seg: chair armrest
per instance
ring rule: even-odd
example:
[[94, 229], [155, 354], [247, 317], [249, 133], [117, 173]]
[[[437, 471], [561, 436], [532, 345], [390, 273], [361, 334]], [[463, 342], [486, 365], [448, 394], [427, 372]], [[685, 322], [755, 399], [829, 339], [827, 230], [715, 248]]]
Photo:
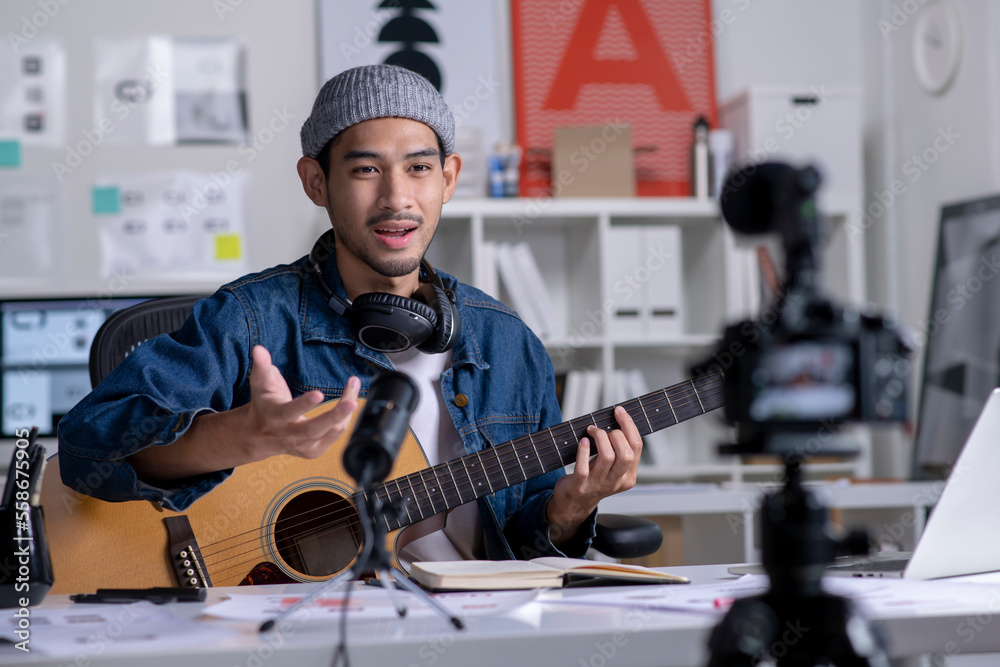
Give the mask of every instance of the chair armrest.
[[596, 520], [596, 535], [591, 546], [608, 557], [617, 559], [641, 557], [652, 554], [660, 548], [663, 540], [663, 533], [658, 524], [647, 518], [628, 515], [599, 513]]

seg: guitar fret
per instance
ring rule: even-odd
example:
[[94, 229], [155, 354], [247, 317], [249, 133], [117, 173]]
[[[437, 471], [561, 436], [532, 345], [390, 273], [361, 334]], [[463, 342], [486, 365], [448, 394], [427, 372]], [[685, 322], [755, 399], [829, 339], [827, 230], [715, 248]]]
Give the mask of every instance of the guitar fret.
[[[481, 460], [479, 460], [476, 453], [466, 456], [471, 462], [466, 466], [469, 468], [468, 476], [472, 495], [473, 498], [478, 498], [486, 494], [480, 492], [481, 483], [480, 479], [482, 478], [483, 472], [481, 464]], [[479, 467], [477, 471], [476, 467], [476, 463], [471, 461], [473, 459], [477, 459], [479, 462]]]
[[498, 467], [504, 479], [505, 484], [505, 488], [511, 486], [506, 474], [503, 463], [500, 460], [499, 451], [495, 448], [490, 449], [497, 459]]
[[[560, 446], [556, 440], [552, 429], [551, 428], [547, 430], [552, 441], [556, 454], [558, 462], [561, 463], [563, 462], [563, 455], [560, 449]], [[571, 422], [570, 423], [571, 432], [573, 429]], [[568, 444], [568, 440], [567, 442], [563, 444]]]
[[[525, 478], [530, 479], [544, 472], [544, 468], [542, 467], [537, 447], [535, 444], [531, 435], [527, 437], [529, 443], [531, 446], [533, 456], [526, 452], [523, 458], [529, 465], [529, 470], [533, 471], [529, 473], [522, 464], [522, 469], [525, 470]], [[530, 464], [536, 464], [533, 466]]]
[[[456, 488], [460, 488], [461, 484], [465, 484], [469, 487], [463, 495], [460, 491], [460, 496], [467, 502], [478, 497], [472, 477], [474, 472], [469, 468], [475, 464], [462, 464], [458, 461], [455, 462], [458, 464], [458, 473], [456, 476]], [[460, 460], [465, 461], [470, 457], [466, 456]]]
[[427, 494], [427, 487], [422, 475], [422, 470], [408, 476], [412, 493], [414, 508], [420, 520], [432, 515], [426, 512], [425, 502], [420, 496], [420, 492], [417, 483], [423, 486], [423, 490], [425, 497]]
[[457, 488], [457, 483], [451, 471], [450, 465], [447, 461], [436, 466], [435, 468], [441, 490], [441, 494], [445, 501], [445, 509], [448, 510], [462, 504], [461, 495]]
[[431, 511], [431, 515], [437, 514], [438, 512], [434, 504], [433, 498], [431, 494], [431, 490], [428, 490], [426, 481], [424, 478], [423, 474], [426, 470], [421, 470], [419, 473], [421, 480], [424, 484], [425, 491], [427, 492], [427, 498], [430, 504]]
[[518, 452], [516, 446], [512, 446], [512, 451], [520, 469], [522, 478], [522, 481], [529, 479], [529, 478], [521, 462], [519, 453]]
[[664, 388], [663, 393], [667, 401], [668, 406], [673, 416], [674, 424], [679, 423], [677, 417], [676, 413], [666, 389]]
[[455, 490], [458, 496], [459, 505], [464, 504], [464, 501], [457, 480], [454, 475], [454, 472], [452, 471], [450, 462], [446, 462], [446, 467], [453, 483], [455, 486]]
[[698, 391], [693, 382], [689, 381], [701, 408], [702, 413], [706, 412], [705, 411], [704, 406], [702, 402]]
[[649, 417], [641, 400], [636, 400], [642, 412], [644, 417], [651, 434], [654, 430], [650, 421]]
[[412, 523], [413, 521], [412, 516], [410, 515], [408, 498], [406, 496], [403, 492], [401, 487], [399, 483], [399, 478], [395, 478], [397, 479], [391, 480], [396, 484], [397, 491], [400, 497], [400, 501], [407, 515], [408, 520]]
[[[381, 514], [382, 518], [385, 523], [387, 532], [394, 529], [389, 520], [390, 514], [383, 511]], [[393, 518], [397, 518], [394, 515]]]
[[[490, 494], [494, 493], [494, 490], [489, 475], [486, 471], [482, 458], [482, 451], [476, 453], [479, 460], [480, 468], [483, 474], [488, 486], [490, 490]], [[478, 491], [477, 492], [477, 497], [480, 497]]]

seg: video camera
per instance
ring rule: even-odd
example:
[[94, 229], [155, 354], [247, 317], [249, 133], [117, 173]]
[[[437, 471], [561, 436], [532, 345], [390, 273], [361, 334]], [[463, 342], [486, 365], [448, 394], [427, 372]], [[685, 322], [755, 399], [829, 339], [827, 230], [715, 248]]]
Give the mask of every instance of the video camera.
[[[910, 348], [889, 317], [864, 313], [854, 306], [840, 307], [822, 293], [819, 251], [824, 234], [815, 196], [822, 179], [814, 167], [797, 168], [781, 163], [765, 163], [744, 167], [729, 174], [720, 197], [723, 217], [736, 232], [752, 236], [776, 231], [782, 238], [785, 257], [785, 273], [780, 292], [756, 319], [728, 325], [714, 358], [694, 368], [696, 374], [721, 370], [724, 374], [725, 419], [737, 426], [737, 444], [723, 447], [723, 453], [749, 454], [754, 453], [783, 454], [801, 446], [802, 436], [849, 422], [897, 422], [906, 419]], [[847, 454], [852, 452], [823, 448], [826, 454]]]

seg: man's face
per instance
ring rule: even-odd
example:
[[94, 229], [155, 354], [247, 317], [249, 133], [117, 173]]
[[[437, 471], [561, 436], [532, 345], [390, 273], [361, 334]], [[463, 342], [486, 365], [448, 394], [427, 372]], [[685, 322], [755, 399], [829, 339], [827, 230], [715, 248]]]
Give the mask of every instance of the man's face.
[[361, 264], [385, 278], [399, 278], [415, 272], [436, 231], [443, 203], [449, 200], [454, 190], [460, 161], [456, 156], [449, 156], [442, 168], [437, 138], [431, 127], [417, 121], [400, 118], [380, 118], [359, 123], [343, 131], [331, 147], [326, 203], [338, 243], [338, 265], [342, 270], [363, 269]]

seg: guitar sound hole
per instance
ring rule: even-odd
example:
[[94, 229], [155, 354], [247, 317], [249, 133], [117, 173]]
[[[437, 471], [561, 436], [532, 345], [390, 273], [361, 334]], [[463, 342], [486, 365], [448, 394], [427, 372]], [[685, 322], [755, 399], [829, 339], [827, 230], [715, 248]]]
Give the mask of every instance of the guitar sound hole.
[[287, 565], [297, 572], [312, 577], [325, 577], [336, 573], [348, 567], [358, 553], [361, 541], [359, 520], [354, 506], [346, 499], [329, 491], [313, 490], [301, 494], [290, 500], [278, 514], [274, 533], [276, 549]]

